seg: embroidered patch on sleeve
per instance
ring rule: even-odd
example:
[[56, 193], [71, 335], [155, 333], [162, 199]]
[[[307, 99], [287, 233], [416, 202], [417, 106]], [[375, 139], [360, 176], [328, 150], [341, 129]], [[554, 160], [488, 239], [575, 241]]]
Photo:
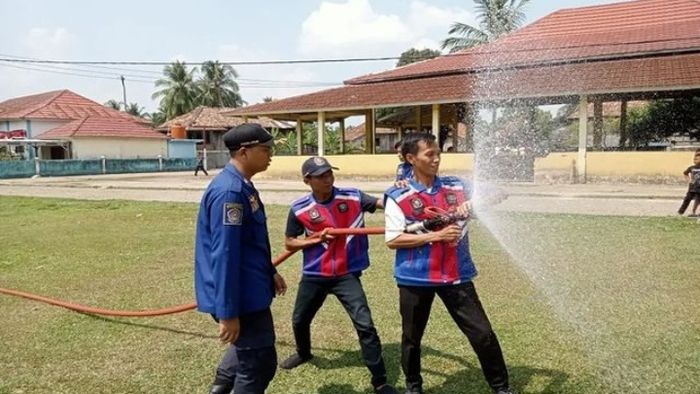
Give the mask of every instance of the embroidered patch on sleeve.
[[241, 225], [243, 217], [243, 205], [239, 203], [224, 203], [224, 214], [223, 225]]

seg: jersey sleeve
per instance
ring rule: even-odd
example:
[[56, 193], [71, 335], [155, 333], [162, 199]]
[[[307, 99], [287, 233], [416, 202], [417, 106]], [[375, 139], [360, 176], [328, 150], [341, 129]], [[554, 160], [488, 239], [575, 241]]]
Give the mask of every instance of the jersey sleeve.
[[385, 242], [388, 242], [396, 238], [402, 234], [406, 226], [406, 221], [404, 213], [393, 198], [387, 197], [385, 200], [384, 216], [385, 214]]
[[367, 212], [374, 213], [377, 207], [377, 203], [379, 199], [364, 192], [360, 191], [360, 201], [363, 212]]
[[293, 238], [302, 235], [305, 231], [304, 227], [294, 213], [292, 209], [290, 209], [288, 214], [286, 227], [285, 234], [286, 237], [291, 237]]

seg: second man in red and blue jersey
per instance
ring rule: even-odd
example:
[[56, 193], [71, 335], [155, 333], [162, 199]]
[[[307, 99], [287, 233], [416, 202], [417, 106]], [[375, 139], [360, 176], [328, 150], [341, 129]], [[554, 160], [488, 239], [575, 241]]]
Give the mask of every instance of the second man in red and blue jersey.
[[[354, 188], [339, 188], [334, 186], [334, 167], [323, 157], [311, 157], [302, 164], [303, 181], [311, 187], [311, 193], [293, 202], [288, 216], [285, 245], [288, 250], [303, 250], [303, 273], [299, 286], [293, 316], [293, 328], [297, 352], [279, 365], [284, 369], [292, 369], [312, 359], [310, 328], [313, 319], [329, 294], [336, 296], [347, 312], [357, 332], [361, 348], [363, 361], [371, 373], [374, 392], [384, 394], [396, 393], [395, 389], [388, 384], [380, 339], [375, 328], [366, 296], [360, 280], [361, 272], [369, 267], [368, 235], [349, 235], [335, 236], [328, 234], [328, 228], [364, 228], [364, 212], [373, 212], [378, 208], [383, 209], [383, 201]], [[312, 235], [322, 238], [320, 244]], [[297, 238], [305, 233], [306, 238]]]

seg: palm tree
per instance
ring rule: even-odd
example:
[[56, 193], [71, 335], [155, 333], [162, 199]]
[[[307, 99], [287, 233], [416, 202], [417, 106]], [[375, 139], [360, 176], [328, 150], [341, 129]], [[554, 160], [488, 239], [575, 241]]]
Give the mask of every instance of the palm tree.
[[116, 110], [120, 110], [121, 106], [120, 102], [116, 101], [118, 100], [111, 99], [106, 102], [103, 105], [109, 108], [115, 109]]
[[145, 118], [146, 113], [144, 107], [138, 105], [138, 103], [131, 103], [125, 107], [125, 112], [138, 117]]
[[239, 87], [235, 80], [238, 76], [233, 67], [227, 64], [223, 64], [218, 61], [208, 61], [203, 63], [201, 68], [202, 76], [196, 83], [198, 90], [197, 102], [201, 105], [216, 107], [239, 107], [245, 104], [239, 92]]
[[493, 41], [517, 29], [525, 22], [526, 18], [524, 10], [530, 0], [473, 0], [476, 4], [477, 16], [479, 27], [475, 27], [464, 23], [456, 22], [452, 25], [448, 33], [456, 36], [450, 36], [442, 42], [442, 49], [447, 49], [452, 53]]
[[160, 105], [163, 109], [168, 119], [170, 119], [188, 112], [192, 110], [196, 104], [197, 90], [194, 82], [193, 75], [196, 71], [196, 67], [188, 71], [186, 64], [184, 62], [176, 61], [164, 67], [163, 71], [164, 77], [155, 82], [156, 88], [161, 88], [151, 95], [153, 99], [160, 99]]
[[160, 110], [153, 112], [144, 114], [144, 118], [145, 118], [151, 121], [153, 127], [157, 127], [166, 122], [167, 121], [167, 117], [161, 108]]

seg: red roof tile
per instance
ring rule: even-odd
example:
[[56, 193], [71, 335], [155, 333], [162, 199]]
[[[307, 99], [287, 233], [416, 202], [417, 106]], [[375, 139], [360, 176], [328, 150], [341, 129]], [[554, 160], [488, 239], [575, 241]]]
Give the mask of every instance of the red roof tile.
[[[187, 113], [174, 118], [164, 123], [157, 128], [160, 130], [168, 130], [175, 125], [182, 125], [188, 130], [226, 130], [239, 125], [245, 123], [244, 119], [240, 117], [227, 116], [227, 112], [235, 108], [223, 107], [213, 107], [200, 106]], [[286, 122], [282, 122], [267, 118], [263, 117], [255, 119], [249, 119], [249, 122], [260, 123], [263, 127], [268, 128], [293, 129], [295, 125]]]
[[578, 63], [502, 70], [487, 74], [460, 74], [351, 85], [236, 109], [230, 113], [238, 115], [276, 114], [359, 109], [432, 103], [446, 103], [472, 100], [562, 96], [624, 92], [647, 92], [683, 89], [700, 89], [700, 54], [685, 55]]
[[348, 85], [394, 79], [470, 71], [494, 67], [498, 68], [547, 63], [580, 61], [599, 58], [622, 58], [649, 53], [677, 52], [700, 49], [700, 1], [690, 0], [641, 0], [597, 6], [562, 10], [555, 12], [492, 43], [453, 54], [447, 55], [383, 72], [362, 76], [348, 80]]
[[134, 138], [167, 139], [165, 135], [132, 120], [120, 118], [114, 118], [95, 116], [89, 116], [82, 119], [78, 119], [50, 130], [40, 135], [40, 139], [61, 139], [87, 137]]
[[68, 90], [59, 90], [39, 94], [20, 97], [0, 102], [0, 119], [35, 119], [68, 120], [81, 119], [88, 116], [97, 116], [105, 118], [118, 118], [146, 124], [151, 123], [146, 120], [102, 105], [94, 101]]

